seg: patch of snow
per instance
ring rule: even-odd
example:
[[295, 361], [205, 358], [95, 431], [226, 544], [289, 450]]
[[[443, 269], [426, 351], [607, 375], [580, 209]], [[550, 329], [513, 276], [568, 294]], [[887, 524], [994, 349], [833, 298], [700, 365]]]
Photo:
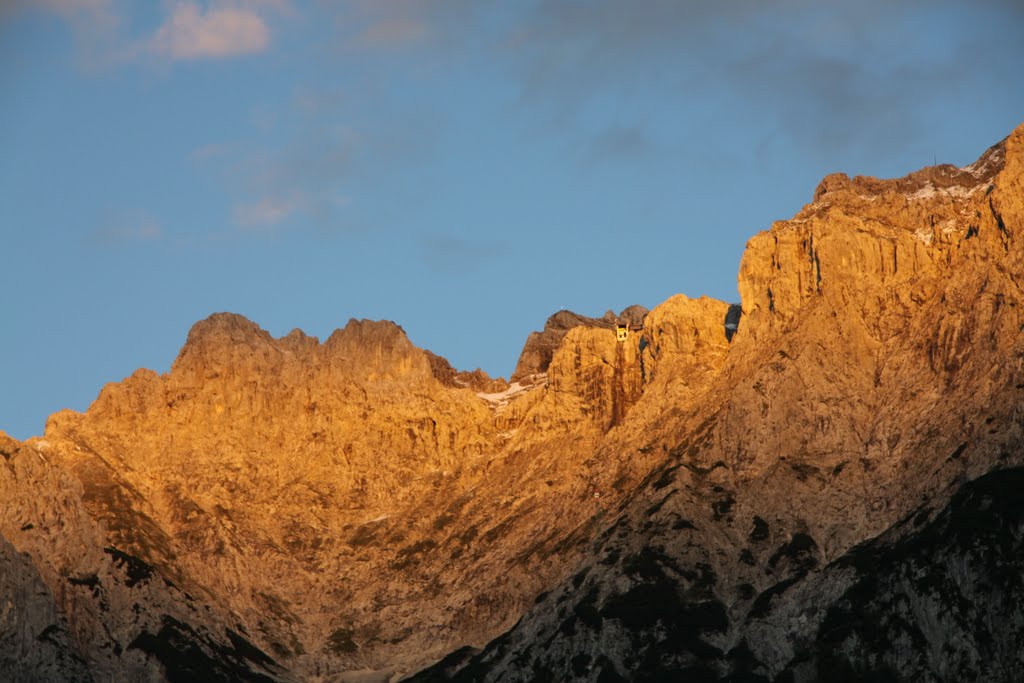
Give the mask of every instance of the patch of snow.
[[937, 194], [935, 187], [929, 182], [922, 188], [912, 194], [908, 195], [908, 199], [913, 200], [925, 199], [933, 197]]
[[360, 526], [362, 526], [378, 522], [383, 521], [389, 518], [390, 514], [383, 514], [375, 518], [361, 523]]
[[920, 228], [914, 232], [915, 238], [927, 245], [931, 245], [933, 241], [934, 237], [933, 233], [930, 229], [926, 228]]
[[982, 186], [968, 187], [956, 185], [951, 186], [940, 189], [935, 187], [930, 181], [919, 190], [906, 196], [911, 200], [921, 200], [931, 198], [940, 195], [945, 195], [957, 198], [965, 198], [970, 196], [983, 187]]
[[945, 192], [955, 197], [964, 198], [970, 196], [982, 186], [976, 186], [972, 188], [962, 187], [964, 186], [951, 186], [945, 189]]
[[961, 171], [967, 172], [977, 177], [982, 177], [994, 165], [1003, 161], [1003, 149], [999, 148], [988, 159], [980, 159], [967, 166], [960, 168]]
[[490, 403], [492, 408], [501, 409], [517, 397], [536, 388], [546, 385], [546, 375], [535, 376], [539, 380], [525, 385], [518, 382], [513, 382], [506, 391], [491, 393], [486, 393], [480, 392], [475, 395]]
[[519, 382], [514, 382], [505, 390], [501, 392], [489, 393], [478, 392], [477, 396], [491, 403], [506, 403], [514, 397], [528, 390], [530, 388], [520, 384]]

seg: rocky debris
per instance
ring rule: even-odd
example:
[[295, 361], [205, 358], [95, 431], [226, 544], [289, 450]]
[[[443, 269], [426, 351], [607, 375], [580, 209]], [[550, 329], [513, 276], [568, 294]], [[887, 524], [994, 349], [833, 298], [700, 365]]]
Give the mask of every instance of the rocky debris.
[[641, 326], [648, 311], [642, 306], [634, 305], [624, 309], [618, 316], [612, 311], [608, 311], [600, 318], [592, 318], [564, 310], [559, 311], [548, 318], [542, 331], [530, 333], [525, 343], [516, 367], [510, 379], [511, 382], [517, 382], [530, 375], [546, 373], [554, 355], [562, 340], [569, 330], [578, 327], [586, 327], [602, 329], [613, 329], [616, 321], [622, 321], [634, 327]]

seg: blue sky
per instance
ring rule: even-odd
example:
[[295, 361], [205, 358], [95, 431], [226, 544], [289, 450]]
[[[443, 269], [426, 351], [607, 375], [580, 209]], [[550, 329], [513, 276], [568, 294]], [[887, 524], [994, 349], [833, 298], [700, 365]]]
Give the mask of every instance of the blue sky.
[[218, 310], [242, 313], [279, 337], [297, 326], [323, 339], [352, 317], [395, 320], [417, 344], [448, 357], [457, 367], [508, 376], [526, 335], [560, 307], [594, 315], [636, 303], [652, 307], [677, 292], [736, 301], [736, 272], [746, 239], [808, 203], [819, 178], [832, 171], [894, 177], [937, 161], [965, 165], [1024, 120], [1024, 4], [1017, 2], [758, 0], [533, 0], [487, 3], [470, 0], [221, 0], [138, 3], [115, 0], [12, 0], [0, 5], [0, 428], [20, 438], [41, 433], [47, 415], [62, 408], [86, 409], [105, 382], [118, 381], [140, 366], [166, 372], [193, 323]]

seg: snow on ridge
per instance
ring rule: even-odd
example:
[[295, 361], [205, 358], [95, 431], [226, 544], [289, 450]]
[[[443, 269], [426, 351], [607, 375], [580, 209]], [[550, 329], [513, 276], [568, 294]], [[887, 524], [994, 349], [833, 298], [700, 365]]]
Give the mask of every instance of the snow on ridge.
[[533, 389], [546, 385], [546, 374], [539, 374], [531, 377], [532, 382], [525, 385], [518, 382], [513, 382], [508, 389], [500, 392], [488, 393], [480, 392], [475, 395], [490, 403], [492, 408], [502, 408], [515, 398]]
[[931, 182], [927, 182], [922, 188], [911, 194], [906, 195], [909, 200], [919, 200], [928, 199], [941, 194], [957, 198], [965, 198], [970, 196], [983, 187], [982, 185], [971, 187], [966, 187], [958, 185], [954, 185], [943, 188], [936, 188]]
[[966, 166], [959, 169], [968, 173], [974, 176], [980, 178], [988, 171], [990, 167], [1003, 161], [1003, 149], [1000, 148], [993, 151], [990, 156], [985, 156]]

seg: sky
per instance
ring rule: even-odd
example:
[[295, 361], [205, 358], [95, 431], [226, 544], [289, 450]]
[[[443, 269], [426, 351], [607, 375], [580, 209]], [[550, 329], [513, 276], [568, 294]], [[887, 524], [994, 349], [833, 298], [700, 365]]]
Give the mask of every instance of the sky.
[[508, 377], [527, 334], [560, 308], [594, 316], [638, 303], [652, 308], [675, 293], [737, 301], [736, 274], [746, 240], [809, 203], [819, 179], [832, 171], [892, 178], [936, 162], [966, 165], [1024, 121], [1024, 0], [776, 0], [509, 0], [171, 0], [142, 3], [117, 0], [0, 0], [0, 428], [18, 438], [41, 434], [48, 415], [64, 408], [85, 410], [106, 382], [119, 381], [141, 366], [166, 373], [193, 323], [221, 310], [243, 314], [277, 337], [297, 327], [322, 339], [352, 318], [390, 319], [402, 325], [414, 343], [449, 358], [455, 366]]

